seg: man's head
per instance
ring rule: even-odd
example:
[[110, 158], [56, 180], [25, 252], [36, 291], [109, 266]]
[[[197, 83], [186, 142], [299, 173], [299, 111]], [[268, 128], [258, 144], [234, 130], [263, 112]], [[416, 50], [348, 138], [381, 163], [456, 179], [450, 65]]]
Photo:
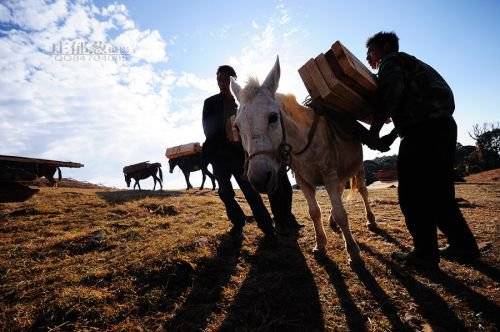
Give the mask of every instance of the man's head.
[[381, 31], [369, 38], [366, 43], [367, 51], [367, 60], [373, 69], [377, 69], [380, 64], [381, 59], [386, 55], [395, 52], [399, 52], [399, 39], [397, 35], [393, 32], [385, 32]]
[[227, 65], [223, 65], [218, 68], [217, 73], [217, 80], [219, 88], [222, 93], [226, 93], [230, 95], [230, 77], [232, 77], [236, 78], [237, 76], [235, 71], [231, 66]]

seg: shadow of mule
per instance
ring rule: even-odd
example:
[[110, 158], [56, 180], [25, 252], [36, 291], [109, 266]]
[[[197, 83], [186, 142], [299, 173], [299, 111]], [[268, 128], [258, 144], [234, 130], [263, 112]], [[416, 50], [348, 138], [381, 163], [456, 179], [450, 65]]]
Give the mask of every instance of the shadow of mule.
[[224, 331], [244, 330], [253, 331], [324, 331], [324, 319], [318, 292], [314, 279], [295, 237], [291, 236], [286, 238], [280, 238], [280, 245], [270, 246], [266, 241], [262, 240], [254, 255], [245, 258], [251, 265], [250, 269], [237, 294], [219, 330]]
[[186, 296], [186, 299], [182, 305], [175, 313], [173, 317], [163, 324], [163, 328], [167, 331], [202, 331], [207, 326], [209, 316], [218, 309], [223, 296], [223, 290], [235, 273], [237, 264], [239, 260], [243, 237], [233, 236], [229, 234], [222, 235], [214, 256], [206, 258], [198, 262], [198, 267], [195, 272], [195, 276], [192, 283], [192, 288]]

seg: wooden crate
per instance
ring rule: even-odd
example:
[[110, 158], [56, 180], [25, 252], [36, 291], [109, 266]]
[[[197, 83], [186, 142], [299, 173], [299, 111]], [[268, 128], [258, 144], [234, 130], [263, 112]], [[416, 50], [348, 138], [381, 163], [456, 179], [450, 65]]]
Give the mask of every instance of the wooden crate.
[[345, 74], [352, 79], [361, 85], [365, 89], [371, 92], [375, 92], [377, 88], [376, 82], [373, 75], [367, 67], [344, 46], [340, 41], [336, 41], [331, 48], [334, 54]]
[[236, 116], [234, 115], [233, 115], [227, 120], [225, 129], [226, 133], [226, 136], [229, 141], [235, 143], [235, 142], [239, 142], [239, 135], [235, 125], [235, 120]]
[[200, 143], [195, 142], [197, 143], [190, 143], [173, 147], [167, 148], [165, 156], [169, 159], [174, 159], [179, 157], [193, 155], [201, 152], [201, 147]]
[[308, 60], [298, 71], [310, 95], [313, 100], [338, 111], [351, 113], [355, 118], [368, 122], [374, 110], [373, 105], [374, 96], [376, 91], [376, 82], [367, 68], [338, 41], [331, 46], [333, 47], [324, 54], [320, 53], [316, 58]]

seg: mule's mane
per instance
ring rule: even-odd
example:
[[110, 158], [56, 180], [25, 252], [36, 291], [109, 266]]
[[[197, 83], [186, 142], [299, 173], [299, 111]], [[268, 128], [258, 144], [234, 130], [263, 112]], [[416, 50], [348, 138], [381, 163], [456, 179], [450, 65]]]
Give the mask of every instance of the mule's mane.
[[[313, 111], [311, 108], [300, 105], [293, 94], [283, 94], [277, 93], [276, 98], [281, 104], [282, 110], [296, 122], [300, 123], [304, 125], [308, 126], [312, 125], [313, 117]], [[240, 98], [242, 103], [246, 103], [253, 99], [258, 93], [261, 87], [261, 86], [257, 78], [253, 77], [250, 77], [245, 87], [241, 90], [240, 94]]]
[[280, 94], [276, 94], [276, 99], [279, 100], [282, 106], [282, 110], [288, 115], [296, 122], [302, 124], [306, 126], [311, 126], [313, 121], [313, 111], [311, 108], [301, 105], [297, 102], [296, 97], [292, 94]]
[[253, 77], [250, 77], [245, 87], [241, 90], [240, 94], [240, 98], [242, 103], [246, 103], [253, 99], [257, 94], [261, 86], [257, 78]]

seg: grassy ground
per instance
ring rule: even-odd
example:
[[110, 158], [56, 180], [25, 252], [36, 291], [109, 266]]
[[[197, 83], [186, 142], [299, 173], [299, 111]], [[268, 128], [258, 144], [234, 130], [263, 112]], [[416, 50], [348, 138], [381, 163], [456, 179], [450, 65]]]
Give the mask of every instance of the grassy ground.
[[[357, 194], [346, 205], [354, 235], [360, 245], [367, 268], [354, 270], [348, 265], [341, 238], [328, 228], [328, 256], [318, 260], [310, 253], [315, 241], [303, 194], [294, 192], [294, 213], [306, 226], [298, 236], [281, 237], [278, 246], [263, 242], [261, 233], [253, 223], [246, 226], [244, 239], [233, 239], [227, 233], [229, 226], [222, 204], [214, 192], [206, 191], [175, 192], [142, 192], [73, 188], [44, 188], [27, 202], [0, 204], [0, 330], [157, 330], [161, 331], [270, 330], [290, 331], [357, 330], [496, 330], [500, 315], [499, 306], [500, 291], [498, 247], [500, 204], [500, 184], [457, 184], [457, 192], [462, 210], [479, 241], [491, 244], [480, 263], [471, 266], [445, 261], [441, 262], [442, 273], [424, 274], [403, 270], [389, 258], [392, 251], [410, 247], [410, 240], [399, 209], [395, 188], [370, 191], [373, 208], [382, 229], [377, 235], [365, 229], [362, 204]], [[329, 211], [326, 192], [318, 192], [326, 226]]]

